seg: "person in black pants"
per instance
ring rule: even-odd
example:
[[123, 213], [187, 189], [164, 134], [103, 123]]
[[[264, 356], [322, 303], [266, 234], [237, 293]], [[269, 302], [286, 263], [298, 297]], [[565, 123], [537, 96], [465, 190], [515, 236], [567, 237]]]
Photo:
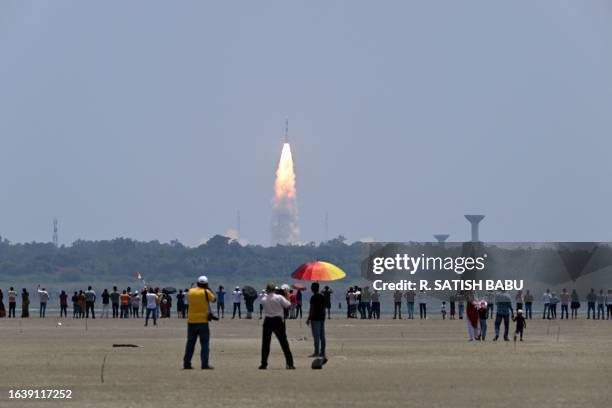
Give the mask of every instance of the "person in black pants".
[[120, 294], [119, 294], [116, 286], [114, 286], [110, 296], [112, 307], [112, 317], [115, 318], [119, 318], [119, 308]]
[[236, 312], [238, 312], [238, 318], [241, 319], [241, 299], [242, 293], [238, 285], [232, 293], [233, 305], [233, 312], [232, 319], [234, 319], [236, 315]]
[[268, 364], [268, 359], [270, 351], [270, 346], [272, 334], [276, 336], [282, 348], [285, 357], [287, 369], [295, 369], [292, 356], [286, 334], [286, 327], [283, 318], [283, 311], [289, 308], [291, 304], [286, 291], [281, 294], [275, 293], [276, 288], [274, 284], [268, 284], [265, 292], [260, 295], [260, 301], [263, 306], [264, 318], [262, 338], [261, 361], [260, 369], [266, 369]]
[[10, 287], [8, 294], [8, 298], [9, 312], [8, 317], [11, 318], [15, 318], [16, 304], [17, 293], [15, 291], [13, 287]]

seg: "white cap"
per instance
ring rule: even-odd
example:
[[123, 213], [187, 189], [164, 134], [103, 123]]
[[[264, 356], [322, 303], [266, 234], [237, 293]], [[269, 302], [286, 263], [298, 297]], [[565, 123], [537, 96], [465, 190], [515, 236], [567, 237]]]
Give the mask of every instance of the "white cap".
[[204, 275], [203, 275], [198, 278], [198, 283], [203, 284], [208, 284], [208, 278]]

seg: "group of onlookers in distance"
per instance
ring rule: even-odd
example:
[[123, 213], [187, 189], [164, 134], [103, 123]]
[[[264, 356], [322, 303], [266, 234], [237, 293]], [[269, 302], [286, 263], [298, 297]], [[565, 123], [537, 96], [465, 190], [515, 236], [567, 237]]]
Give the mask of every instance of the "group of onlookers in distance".
[[[63, 290], [57, 296], [60, 317], [67, 317], [71, 308], [73, 318], [138, 318], [153, 319], [155, 325], [158, 319], [171, 317], [174, 309], [178, 318], [186, 318], [189, 306], [188, 289], [177, 291], [173, 288], [154, 288], [146, 286], [137, 291], [129, 287], [119, 290], [115, 285], [111, 290], [105, 289], [99, 294], [90, 286], [85, 290], [74, 291], [72, 295]], [[577, 319], [583, 304], [576, 290], [569, 291], [564, 287], [559, 293], [546, 289], [541, 298], [542, 319]], [[352, 319], [381, 319], [381, 293], [368, 287], [352, 286], [345, 292], [346, 308], [346, 317]], [[417, 314], [420, 319], [428, 319], [429, 305], [440, 297], [438, 293], [435, 297], [424, 291], [397, 291], [391, 293], [393, 308], [392, 319], [414, 319]], [[585, 298], [587, 319], [612, 319], [612, 288], [606, 291], [591, 289]], [[6, 295], [8, 302], [8, 313], [4, 305], [5, 295], [0, 289], [0, 317], [17, 318], [17, 300], [21, 300], [21, 318], [30, 318], [31, 297], [26, 288], [19, 293], [11, 286]], [[439, 308], [441, 319], [465, 319], [470, 300], [468, 292], [456, 291], [440, 301]], [[257, 292], [249, 286], [237, 286], [230, 294], [233, 307], [231, 319], [243, 319], [242, 304], [246, 306], [245, 319], [251, 319], [254, 314], [254, 303], [258, 298]], [[287, 297], [291, 305], [283, 312], [286, 319], [303, 319], [304, 286], [294, 285], [293, 289], [287, 285]], [[510, 298], [514, 310], [521, 310], [526, 320], [533, 318], [534, 295], [528, 290], [519, 290]], [[486, 311], [477, 311], [488, 319], [494, 318], [499, 293], [487, 291], [478, 298], [486, 303]], [[44, 287], [38, 286], [35, 292], [38, 298], [38, 316], [43, 318], [47, 317], [47, 307], [51, 301], [51, 295]], [[224, 318], [226, 293], [222, 285], [214, 293], [217, 300], [216, 310], [219, 317]], [[333, 290], [326, 285], [321, 292], [327, 317], [331, 319]], [[259, 319], [263, 318], [263, 304], [259, 302]]]

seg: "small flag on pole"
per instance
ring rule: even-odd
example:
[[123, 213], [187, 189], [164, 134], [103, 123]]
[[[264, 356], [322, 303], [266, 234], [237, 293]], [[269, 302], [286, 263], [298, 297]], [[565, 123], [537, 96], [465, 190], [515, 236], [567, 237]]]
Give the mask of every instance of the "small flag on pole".
[[138, 280], [142, 280], [142, 276], [140, 272], [136, 272], [136, 277]]

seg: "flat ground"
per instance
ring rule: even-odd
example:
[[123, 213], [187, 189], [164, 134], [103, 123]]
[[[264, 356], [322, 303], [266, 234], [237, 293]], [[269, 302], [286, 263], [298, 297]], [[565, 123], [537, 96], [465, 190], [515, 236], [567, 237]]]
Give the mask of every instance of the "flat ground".
[[[529, 321], [525, 342], [467, 342], [465, 321], [417, 320], [390, 320], [369, 321], [332, 319], [327, 324], [329, 362], [323, 370], [311, 370], [307, 355], [312, 352], [311, 335], [306, 325], [295, 320], [288, 321], [288, 334], [298, 370], [286, 371], [278, 342], [273, 340], [270, 367], [267, 371], [258, 371], [261, 328], [259, 320], [226, 320], [212, 324], [212, 371], [181, 369], [186, 329], [184, 320], [166, 319], [157, 327], [143, 327], [142, 320], [88, 320], [86, 329], [84, 320], [65, 319], [60, 327], [56, 318], [33, 319], [0, 320], [0, 407], [34, 406], [154, 407], [195, 406], [218, 407], [279, 407], [302, 406], [315, 402], [317, 406], [388, 407], [411, 406], [420, 407], [549, 407], [577, 405], [588, 407], [607, 406], [612, 396], [612, 321]], [[8, 399], [8, 389], [57, 388], [73, 390], [73, 401], [21, 401]], [[112, 348], [113, 343], [134, 343], [139, 348]], [[193, 366], [198, 367], [198, 347]]]

